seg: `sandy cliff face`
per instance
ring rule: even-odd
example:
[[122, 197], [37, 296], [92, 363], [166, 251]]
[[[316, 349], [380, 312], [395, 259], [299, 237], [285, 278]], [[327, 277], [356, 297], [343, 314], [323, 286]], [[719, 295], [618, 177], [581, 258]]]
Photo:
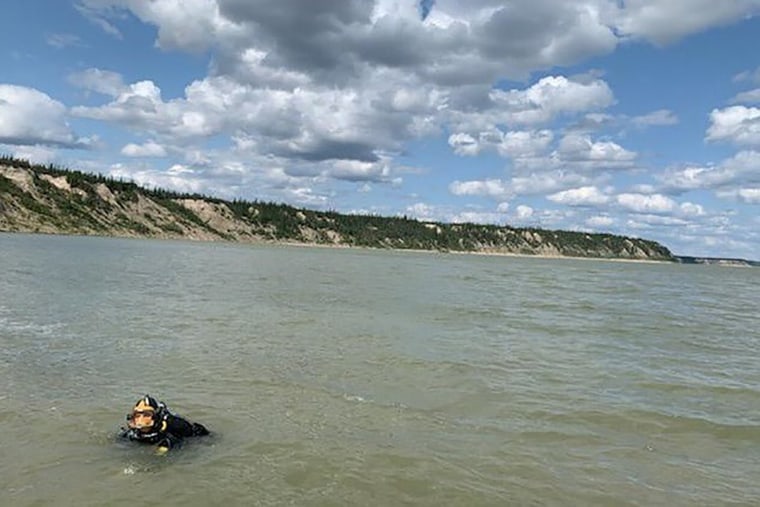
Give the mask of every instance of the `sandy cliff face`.
[[[113, 235], [130, 237], [139, 236], [174, 238], [185, 237], [199, 239], [218, 239], [218, 235], [199, 225], [183, 219], [164, 206], [138, 193], [125, 195], [113, 191], [104, 183], [92, 185], [88, 188], [72, 187], [64, 176], [55, 177], [45, 174], [38, 174], [28, 169], [5, 166], [0, 166], [0, 175], [7, 180], [1, 188], [0, 229], [8, 231], [75, 234]], [[8, 183], [14, 186], [9, 188]]]
[[342, 246], [364, 246], [384, 248], [407, 248], [504, 254], [592, 257], [646, 260], [673, 260], [668, 250], [655, 242], [615, 236], [465, 224], [437, 224], [390, 218], [359, 218], [292, 208], [287, 206], [250, 203], [244, 207], [216, 199], [186, 198], [167, 192], [143, 190], [131, 183], [113, 181], [94, 176], [55, 170], [48, 174], [41, 168], [0, 165], [0, 231], [7, 231], [186, 239], [209, 241], [218, 240], [253, 242], [258, 241], [275, 241]]

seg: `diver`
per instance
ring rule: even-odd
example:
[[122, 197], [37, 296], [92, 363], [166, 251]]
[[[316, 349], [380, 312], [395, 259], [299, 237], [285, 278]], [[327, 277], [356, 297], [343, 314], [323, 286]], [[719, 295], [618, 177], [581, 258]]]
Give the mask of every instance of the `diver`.
[[127, 415], [128, 427], [121, 430], [120, 437], [133, 441], [150, 444], [157, 444], [157, 452], [163, 453], [180, 445], [185, 437], [203, 436], [210, 435], [208, 429], [199, 423], [193, 423], [179, 416], [172, 414], [164, 404], [147, 394], [136, 402], [131, 413]]

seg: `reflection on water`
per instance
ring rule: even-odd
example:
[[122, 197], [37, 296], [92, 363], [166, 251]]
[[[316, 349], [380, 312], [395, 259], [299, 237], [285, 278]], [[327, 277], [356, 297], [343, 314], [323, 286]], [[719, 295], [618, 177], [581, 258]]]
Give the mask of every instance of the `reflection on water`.
[[[760, 270], [587, 261], [89, 238], [0, 235], [0, 400], [1, 494], [11, 505], [132, 505], [137, 491], [166, 505], [685, 505], [754, 505], [760, 503], [760, 375], [757, 297]], [[147, 392], [161, 397], [175, 412], [208, 425], [215, 436], [190, 442], [178, 452], [160, 458], [149, 448], [117, 442], [113, 436], [136, 398]]]

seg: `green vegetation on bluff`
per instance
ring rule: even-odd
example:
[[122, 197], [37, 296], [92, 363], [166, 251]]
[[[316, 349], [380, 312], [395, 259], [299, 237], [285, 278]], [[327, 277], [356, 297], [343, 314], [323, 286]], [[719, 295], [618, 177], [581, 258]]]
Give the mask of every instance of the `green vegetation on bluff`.
[[135, 183], [50, 165], [35, 165], [27, 161], [5, 156], [0, 158], [0, 230], [68, 234], [84, 234], [240, 241], [271, 241], [380, 248], [415, 249], [461, 252], [506, 253], [625, 259], [675, 260], [670, 251], [658, 242], [616, 235], [464, 223], [458, 224], [423, 222], [405, 217], [385, 217], [310, 210], [271, 202], [237, 200], [229, 201], [209, 196], [138, 187]]

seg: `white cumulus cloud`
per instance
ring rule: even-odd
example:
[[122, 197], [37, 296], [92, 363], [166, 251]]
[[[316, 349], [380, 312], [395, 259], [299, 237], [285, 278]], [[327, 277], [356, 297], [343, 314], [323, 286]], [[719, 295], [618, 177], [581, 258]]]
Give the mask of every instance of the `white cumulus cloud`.
[[588, 177], [578, 173], [561, 170], [555, 170], [551, 171], [543, 171], [531, 172], [524, 176], [514, 176], [509, 182], [509, 190], [516, 195], [537, 195], [547, 193], [553, 193], [566, 189], [589, 185], [590, 181]]
[[515, 215], [517, 218], [522, 220], [530, 218], [534, 215], [534, 210], [532, 207], [525, 205], [518, 205], [515, 210]]
[[738, 145], [756, 147], [760, 147], [760, 108], [738, 105], [729, 107], [722, 109], [717, 109], [713, 110], [710, 116], [711, 124], [708, 129], [706, 139], [709, 141], [728, 141]]
[[46, 94], [36, 89], [20, 86], [4, 84], [0, 84], [0, 143], [12, 145], [55, 145], [63, 147], [84, 147], [87, 143], [76, 138], [66, 119], [66, 107]]
[[535, 84], [524, 90], [514, 90], [504, 91], [496, 89], [491, 92], [490, 97], [494, 105], [500, 113], [497, 117], [497, 121], [509, 124], [519, 124], [536, 125], [548, 122], [560, 115], [600, 110], [609, 106], [614, 103], [614, 96], [607, 83], [599, 79], [588, 82], [573, 81], [564, 76], [548, 76], [541, 79]]
[[553, 202], [570, 206], [598, 206], [606, 204], [610, 201], [610, 197], [602, 192], [596, 186], [586, 186], [562, 191], [548, 195], [546, 198]]
[[725, 191], [731, 187], [740, 187], [747, 184], [760, 183], [760, 173], [757, 169], [760, 165], [760, 151], [744, 150], [714, 166], [698, 167], [688, 167], [681, 169], [668, 171], [658, 179], [664, 184], [665, 189], [672, 191], [686, 191], [700, 189], [721, 189]]
[[661, 194], [656, 194], [650, 195], [630, 193], [618, 194], [616, 198], [617, 203], [624, 209], [637, 213], [643, 213], [661, 214], [671, 212], [678, 207], [676, 203], [673, 199]]
[[688, 202], [684, 202], [679, 205], [679, 209], [681, 214], [685, 216], [701, 216], [705, 215], [705, 211], [703, 206], [699, 204]]
[[476, 156], [480, 151], [480, 146], [477, 140], [468, 134], [464, 133], [457, 133], [449, 136], [448, 143], [454, 150], [457, 155], [464, 156]]
[[743, 188], [738, 190], [738, 197], [742, 200], [747, 203], [754, 204], [760, 204], [760, 188]]
[[181, 192], [194, 193], [199, 193], [208, 189], [208, 182], [205, 181], [202, 176], [198, 175], [192, 170], [184, 166], [177, 164], [170, 167], [165, 171], [146, 168], [136, 168], [119, 164], [115, 164], [109, 169], [108, 173], [111, 177], [133, 181], [139, 185], [150, 188], [170, 188]]
[[326, 174], [331, 177], [337, 179], [356, 182], [380, 182], [387, 181], [391, 176], [391, 171], [389, 165], [383, 161], [373, 162], [367, 162], [352, 160], [337, 160], [329, 164], [326, 170]]
[[510, 193], [509, 188], [504, 181], [497, 179], [491, 179], [479, 181], [454, 181], [449, 186], [450, 192], [455, 195], [471, 195], [501, 198], [509, 197]]
[[596, 229], [609, 227], [615, 223], [615, 220], [609, 216], [605, 215], [596, 215], [598, 216], [589, 217], [585, 222], [587, 226]]
[[117, 96], [125, 90], [125, 85], [122, 77], [119, 73], [95, 68], [89, 68], [69, 75], [68, 80], [71, 84], [86, 90], [92, 91], [113, 97]]
[[553, 133], [549, 130], [544, 129], [536, 131], [511, 131], [504, 133], [500, 133], [500, 139], [496, 145], [496, 148], [500, 155], [507, 157], [517, 158], [534, 157], [538, 156], [546, 151], [553, 141]]
[[152, 141], [150, 141], [141, 145], [130, 143], [124, 146], [121, 151], [122, 155], [133, 157], [165, 157], [167, 154], [166, 149], [161, 145]]
[[637, 156], [635, 152], [630, 151], [611, 141], [593, 141], [588, 136], [569, 134], [562, 139], [557, 152], [563, 161], [574, 162], [589, 168], [612, 168], [631, 167]]

